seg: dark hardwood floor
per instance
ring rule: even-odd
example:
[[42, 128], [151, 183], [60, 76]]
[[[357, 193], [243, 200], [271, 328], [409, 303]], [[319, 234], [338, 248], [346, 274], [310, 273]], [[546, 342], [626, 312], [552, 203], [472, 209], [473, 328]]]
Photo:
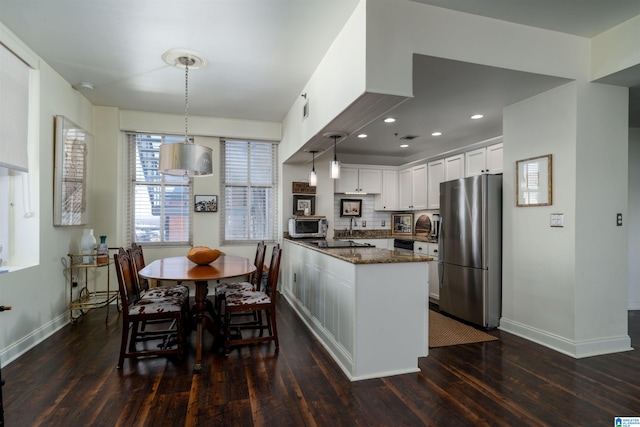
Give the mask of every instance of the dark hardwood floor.
[[[203, 370], [200, 375], [193, 375], [193, 338], [190, 351], [181, 363], [161, 358], [134, 361], [126, 360], [123, 370], [116, 370], [122, 319], [113, 309], [105, 328], [105, 309], [91, 311], [78, 325], [69, 325], [3, 369], [5, 420], [7, 426], [179, 426], [416, 426], [420, 425], [457, 426], [612, 426], [614, 416], [640, 415], [640, 352], [636, 351], [576, 360], [501, 331], [491, 331], [500, 341], [431, 349], [429, 357], [419, 360], [420, 373], [354, 382], [350, 382], [299, 320], [284, 299], [278, 301], [278, 324], [281, 340], [280, 353], [274, 353], [273, 343], [235, 349], [226, 358], [219, 349], [212, 350], [214, 340], [208, 335]], [[640, 341], [640, 312], [629, 313], [630, 332], [635, 348]]]

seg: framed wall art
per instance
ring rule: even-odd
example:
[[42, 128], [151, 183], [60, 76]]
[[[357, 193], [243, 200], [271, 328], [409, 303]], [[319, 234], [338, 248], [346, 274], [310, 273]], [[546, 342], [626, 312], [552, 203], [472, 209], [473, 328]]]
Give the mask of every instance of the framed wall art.
[[310, 195], [293, 195], [293, 214], [302, 216], [303, 215], [315, 215], [315, 200], [316, 196]]
[[520, 160], [516, 162], [516, 202], [518, 207], [545, 206], [552, 205], [552, 154]]
[[395, 236], [411, 236], [413, 233], [413, 213], [399, 213], [397, 214], [392, 214], [391, 219], [392, 225], [391, 234]]
[[218, 195], [194, 195], [194, 212], [218, 212]]
[[53, 226], [69, 226], [84, 225], [88, 223], [90, 216], [90, 195], [87, 189], [91, 188], [90, 156], [92, 145], [92, 135], [62, 115], [56, 115], [55, 120], [54, 149], [54, 203]]
[[343, 217], [345, 216], [360, 217], [362, 213], [362, 199], [340, 199], [340, 216]]

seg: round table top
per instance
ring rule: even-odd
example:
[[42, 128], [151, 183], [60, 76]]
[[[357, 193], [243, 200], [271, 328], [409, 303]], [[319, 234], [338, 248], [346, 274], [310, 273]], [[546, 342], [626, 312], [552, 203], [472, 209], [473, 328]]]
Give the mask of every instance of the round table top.
[[244, 257], [223, 255], [209, 265], [199, 266], [188, 260], [186, 256], [164, 258], [156, 260], [149, 264], [139, 271], [139, 275], [149, 279], [179, 281], [204, 281], [243, 276], [254, 272], [256, 268], [249, 259]]

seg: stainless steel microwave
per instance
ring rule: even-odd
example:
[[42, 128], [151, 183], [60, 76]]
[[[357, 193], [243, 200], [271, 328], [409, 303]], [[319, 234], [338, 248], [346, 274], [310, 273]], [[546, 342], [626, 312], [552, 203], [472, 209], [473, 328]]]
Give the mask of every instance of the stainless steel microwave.
[[295, 217], [289, 219], [288, 225], [289, 235], [292, 238], [326, 238], [328, 229], [328, 223], [326, 217]]

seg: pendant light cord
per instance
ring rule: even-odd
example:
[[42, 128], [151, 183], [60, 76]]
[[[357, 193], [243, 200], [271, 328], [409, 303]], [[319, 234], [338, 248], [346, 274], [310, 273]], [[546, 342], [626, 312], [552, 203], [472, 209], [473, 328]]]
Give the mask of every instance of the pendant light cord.
[[185, 143], [189, 143], [188, 134], [188, 83], [189, 61], [193, 61], [188, 58], [185, 58]]
[[190, 143], [188, 136], [188, 101], [189, 85], [188, 87], [189, 79], [189, 67], [195, 64], [195, 59], [191, 57], [187, 56], [182, 56], [178, 60], [185, 68], [185, 143]]

